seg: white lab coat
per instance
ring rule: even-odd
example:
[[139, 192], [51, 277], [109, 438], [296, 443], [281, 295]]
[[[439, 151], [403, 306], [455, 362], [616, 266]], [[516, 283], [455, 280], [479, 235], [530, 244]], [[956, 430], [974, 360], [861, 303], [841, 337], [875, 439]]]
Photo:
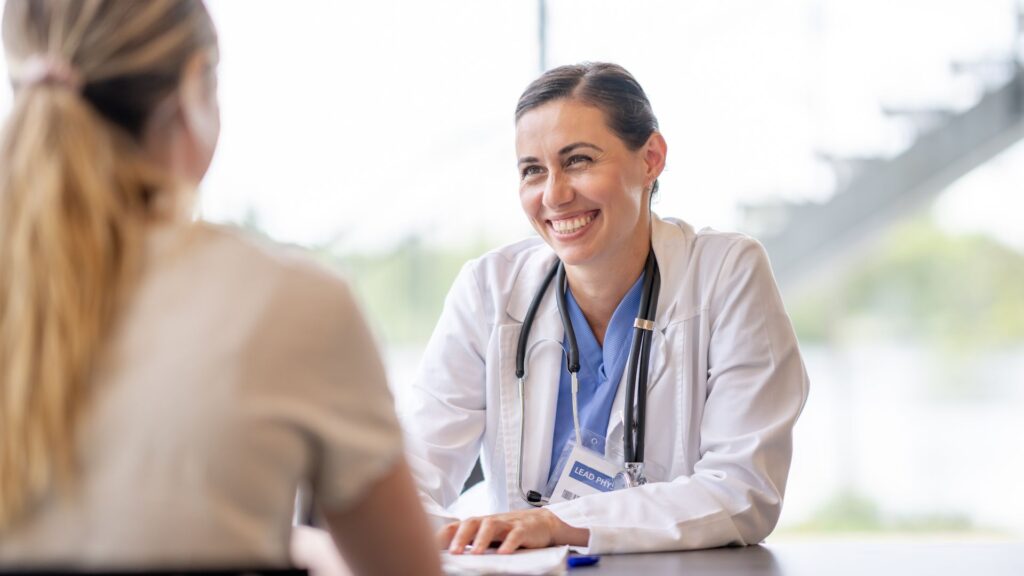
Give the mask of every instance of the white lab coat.
[[[647, 486], [593, 495], [548, 507], [567, 524], [590, 529], [589, 548], [596, 553], [658, 551], [760, 543], [772, 530], [779, 517], [792, 451], [792, 430], [806, 399], [808, 382], [792, 326], [786, 314], [763, 247], [744, 235], [694, 229], [678, 219], [653, 219], [652, 244], [662, 279], [651, 358], [645, 453]], [[528, 306], [556, 256], [539, 238], [532, 238], [497, 250], [467, 264], [455, 281], [425, 355], [403, 415], [408, 455], [427, 511], [441, 517], [455, 500], [478, 455], [482, 460], [490, 513], [529, 508], [519, 495], [517, 481], [520, 407], [515, 369], [517, 342]], [[539, 308], [529, 339], [537, 343], [527, 363], [523, 488], [542, 491], [547, 480], [561, 366], [563, 329], [550, 287]], [[620, 384], [607, 429], [606, 445], [621, 454], [625, 384]]]

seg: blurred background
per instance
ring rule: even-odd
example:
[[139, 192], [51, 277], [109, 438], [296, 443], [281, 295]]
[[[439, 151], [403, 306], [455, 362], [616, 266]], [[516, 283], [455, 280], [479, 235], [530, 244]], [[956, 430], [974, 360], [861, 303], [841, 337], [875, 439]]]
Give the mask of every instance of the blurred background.
[[[519, 93], [543, 69], [584, 60], [615, 61], [633, 72], [649, 94], [670, 147], [655, 211], [704, 227], [747, 232], [765, 243], [801, 342], [813, 388], [795, 436], [796, 450], [782, 522], [772, 539], [857, 534], [1005, 539], [1024, 538], [1024, 153], [1024, 0], [699, 0], [522, 0], [511, 2], [464, 0], [341, 2], [334, 0], [210, 0], [221, 37], [220, 97], [223, 114], [222, 141], [201, 193], [201, 217], [238, 224], [277, 240], [307, 247], [349, 277], [375, 325], [399, 405], [456, 272], [467, 259], [532, 233], [518, 205], [513, 112]], [[0, 94], [0, 113], [10, 108], [10, 89]]]

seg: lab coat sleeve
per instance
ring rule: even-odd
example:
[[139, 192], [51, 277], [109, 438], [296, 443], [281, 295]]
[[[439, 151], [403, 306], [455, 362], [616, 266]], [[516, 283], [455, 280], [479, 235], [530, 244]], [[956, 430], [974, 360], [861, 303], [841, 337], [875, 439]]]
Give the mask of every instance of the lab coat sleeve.
[[441, 316], [425, 350], [420, 368], [411, 388], [408, 401], [401, 413], [406, 435], [407, 455], [425, 508], [437, 523], [455, 519], [445, 511], [458, 497], [479, 453], [485, 425], [485, 359], [487, 340], [486, 322], [482, 294], [474, 273], [474, 263], [470, 262], [462, 269], [446, 299]]
[[691, 475], [621, 491], [599, 494], [551, 506], [550, 510], [570, 525], [591, 529], [589, 545], [594, 553], [636, 552], [690, 549], [759, 543], [773, 530], [779, 516], [792, 453], [792, 428], [806, 400], [808, 382], [792, 327], [785, 312], [764, 249], [757, 242], [742, 236], [729, 247], [708, 299], [704, 329], [708, 332], [706, 401], [700, 426], [700, 456]]

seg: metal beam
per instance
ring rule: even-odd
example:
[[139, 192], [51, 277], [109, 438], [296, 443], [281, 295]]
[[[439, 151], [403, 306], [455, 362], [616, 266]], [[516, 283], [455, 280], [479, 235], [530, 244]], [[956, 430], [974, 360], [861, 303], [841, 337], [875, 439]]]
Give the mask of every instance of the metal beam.
[[987, 94], [972, 108], [951, 118], [942, 126], [921, 136], [906, 150], [897, 156], [857, 175], [827, 203], [789, 206], [784, 213], [785, 226], [775, 235], [763, 239], [780, 285], [790, 287], [828, 260], [832, 261], [902, 216], [918, 209], [959, 178], [990, 159], [1024, 137], [1024, 71], [1017, 65], [1011, 80], [1001, 88]]
[[538, 57], [539, 73], [544, 73], [548, 67], [547, 59], [548, 37], [547, 14], [547, 4], [546, 0], [538, 0]]

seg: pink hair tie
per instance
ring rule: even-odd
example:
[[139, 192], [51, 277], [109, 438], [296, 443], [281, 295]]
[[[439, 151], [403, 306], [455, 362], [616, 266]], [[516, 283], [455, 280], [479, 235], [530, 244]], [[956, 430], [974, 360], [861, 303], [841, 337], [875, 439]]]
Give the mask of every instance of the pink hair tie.
[[81, 91], [82, 85], [81, 75], [67, 61], [48, 55], [33, 55], [11, 72], [11, 78], [16, 88], [26, 87], [47, 84], [51, 84], [77, 92]]

